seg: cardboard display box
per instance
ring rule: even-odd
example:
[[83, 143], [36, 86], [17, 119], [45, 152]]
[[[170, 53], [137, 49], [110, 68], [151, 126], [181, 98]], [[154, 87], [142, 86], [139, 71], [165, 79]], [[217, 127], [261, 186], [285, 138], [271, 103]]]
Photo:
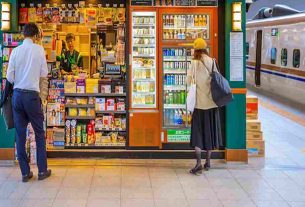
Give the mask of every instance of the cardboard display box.
[[261, 131], [261, 122], [258, 120], [247, 120], [246, 123], [246, 127], [247, 131]]
[[263, 140], [263, 133], [260, 131], [248, 131], [247, 130], [246, 135], [247, 140]]
[[251, 156], [258, 156], [260, 157], [265, 156], [265, 141], [263, 140], [247, 140], [247, 145], [248, 155]]
[[247, 96], [246, 101], [246, 113], [249, 114], [258, 114], [258, 98], [255, 96]]

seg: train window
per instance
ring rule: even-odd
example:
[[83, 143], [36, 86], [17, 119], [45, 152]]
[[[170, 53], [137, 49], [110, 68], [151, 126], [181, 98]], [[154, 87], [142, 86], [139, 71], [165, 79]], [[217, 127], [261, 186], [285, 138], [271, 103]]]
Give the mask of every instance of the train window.
[[283, 66], [287, 66], [287, 56], [288, 58], [287, 50], [285, 47], [283, 50], [282, 48], [281, 55], [281, 65]]
[[249, 49], [249, 43], [247, 41], [246, 46], [246, 58], [248, 61], [249, 57], [249, 51], [250, 47]]
[[294, 49], [293, 52], [293, 67], [298, 68], [300, 67], [300, 50], [298, 49]]
[[277, 50], [276, 48], [272, 48], [271, 51], [271, 64], [276, 64]]

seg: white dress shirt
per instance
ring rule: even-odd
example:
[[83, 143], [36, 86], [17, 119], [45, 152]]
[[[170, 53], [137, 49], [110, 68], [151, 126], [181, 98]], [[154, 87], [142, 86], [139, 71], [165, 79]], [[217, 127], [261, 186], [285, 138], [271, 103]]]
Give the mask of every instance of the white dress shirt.
[[9, 64], [7, 72], [7, 79], [9, 82], [14, 84], [14, 89], [22, 89], [31, 90], [35, 91], [40, 92], [39, 83], [41, 77], [47, 77], [48, 73], [48, 69], [44, 50], [42, 46], [33, 43], [31, 39], [26, 38], [23, 42], [23, 44], [15, 48], [12, 52], [9, 60]]

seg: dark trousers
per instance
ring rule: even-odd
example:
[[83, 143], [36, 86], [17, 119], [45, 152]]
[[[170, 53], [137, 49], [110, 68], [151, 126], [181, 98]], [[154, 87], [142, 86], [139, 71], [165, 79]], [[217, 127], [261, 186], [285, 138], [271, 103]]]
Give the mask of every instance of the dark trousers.
[[16, 140], [17, 154], [19, 163], [21, 170], [23, 176], [29, 174], [30, 168], [26, 151], [26, 134], [28, 123], [31, 123], [35, 133], [35, 137], [37, 152], [37, 163], [39, 172], [46, 172], [47, 168], [46, 144], [45, 133], [43, 126], [44, 116], [42, 111], [41, 100], [38, 93], [33, 91], [27, 91], [23, 90], [15, 89], [13, 95], [13, 111], [14, 123], [17, 133]]

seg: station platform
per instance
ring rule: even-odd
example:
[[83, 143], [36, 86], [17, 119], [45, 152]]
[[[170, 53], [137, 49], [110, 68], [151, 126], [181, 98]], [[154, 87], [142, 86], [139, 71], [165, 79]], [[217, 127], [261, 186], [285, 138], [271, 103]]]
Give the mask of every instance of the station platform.
[[259, 97], [259, 117], [262, 123], [266, 148], [265, 157], [255, 157], [249, 158], [249, 164], [225, 163], [221, 160], [213, 160], [211, 170], [197, 176], [190, 175], [188, 171], [194, 164], [194, 160], [161, 160], [151, 159], [147, 160], [131, 159], [49, 159], [49, 164], [54, 173], [50, 179], [41, 182], [37, 182], [37, 169], [32, 167], [36, 177], [26, 184], [20, 182], [20, 173], [17, 166], [7, 166], [7, 163], [1, 163], [0, 172], [0, 207], [28, 206], [33, 207], [57, 206], [90, 207], [96, 206], [115, 207], [210, 207], [269, 207], [273, 206], [280, 207], [305, 207], [305, 112], [296, 105], [292, 105], [269, 94], [262, 94], [250, 89], [249, 93]]

